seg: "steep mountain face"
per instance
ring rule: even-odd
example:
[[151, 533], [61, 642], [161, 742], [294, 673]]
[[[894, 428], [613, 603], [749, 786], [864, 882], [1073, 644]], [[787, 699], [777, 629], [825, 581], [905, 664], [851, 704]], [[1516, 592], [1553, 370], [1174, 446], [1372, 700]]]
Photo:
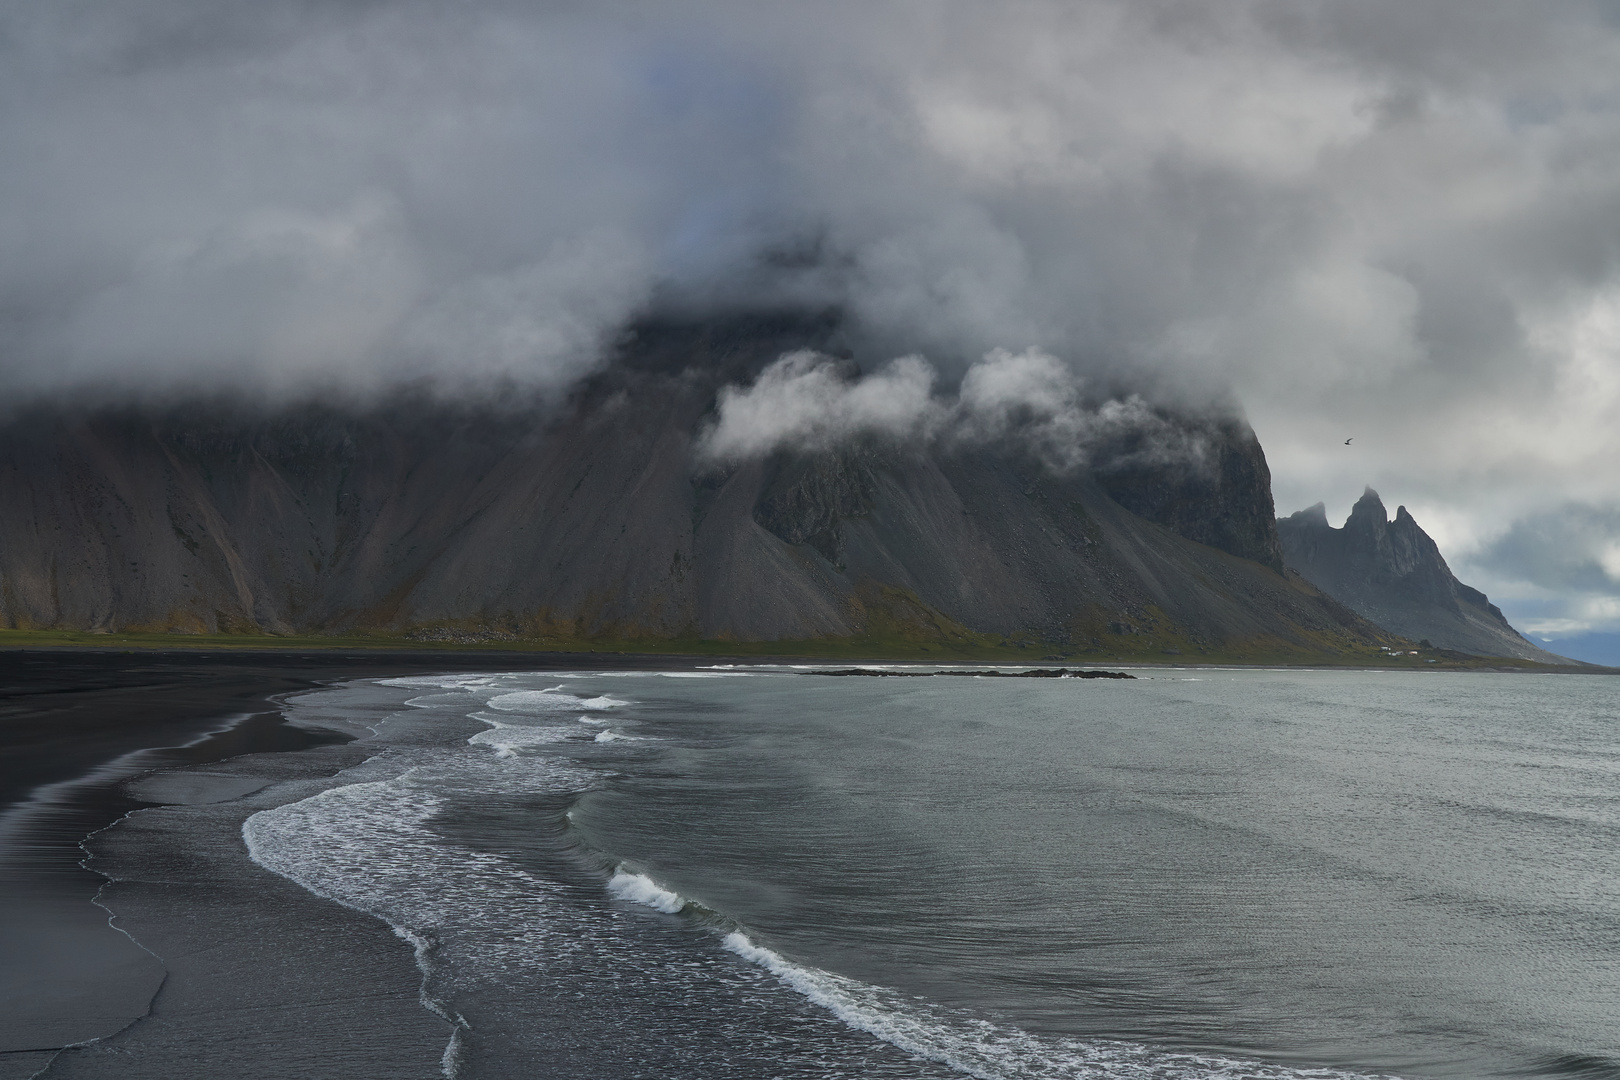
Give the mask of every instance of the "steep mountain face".
[[895, 633], [946, 637], [966, 631], [1034, 636], [1082, 650], [1223, 647], [1243, 642], [1315, 650], [1386, 640], [1378, 630], [1271, 563], [1277, 541], [1264, 456], [1245, 424], [1224, 421], [1211, 429], [1217, 469], [1185, 483], [1164, 467], [1052, 475], [1014, 447], [917, 450], [870, 440], [815, 454], [784, 453], [719, 469], [696, 460], [694, 445], [721, 389], [796, 345], [827, 345], [825, 327], [766, 321], [716, 330], [644, 329], [617, 363], [560, 410], [404, 400], [359, 409], [309, 405], [261, 411], [214, 402], [145, 410], [34, 409], [0, 427], [0, 624], [19, 627], [300, 632], [375, 630], [433, 635], [441, 630], [527, 637], [805, 639]]
[[1206, 418], [1182, 422], [1199, 452], [1194, 462], [1145, 458], [1133, 445], [1113, 446], [1095, 470], [1099, 483], [1122, 506], [1187, 538], [1283, 571], [1282, 551], [1276, 527], [1269, 469], [1255, 433], [1245, 422], [1230, 418]]
[[1329, 526], [1322, 503], [1278, 521], [1285, 563], [1312, 583], [1379, 626], [1414, 641], [1427, 640], [1438, 647], [1484, 656], [1508, 656], [1548, 663], [1568, 662], [1531, 644], [1509, 625], [1499, 609], [1482, 593], [1456, 580], [1435, 544], [1402, 505], [1391, 523], [1378, 494], [1369, 487], [1354, 507], [1342, 530]]

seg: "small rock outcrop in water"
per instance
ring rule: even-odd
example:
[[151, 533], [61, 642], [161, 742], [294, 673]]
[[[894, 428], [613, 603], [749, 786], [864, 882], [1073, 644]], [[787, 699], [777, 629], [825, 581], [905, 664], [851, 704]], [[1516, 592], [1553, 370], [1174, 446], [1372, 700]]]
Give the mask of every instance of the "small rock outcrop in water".
[[0, 422], [0, 626], [108, 631], [326, 633], [375, 632], [435, 641], [633, 639], [972, 641], [1074, 654], [1190, 655], [1227, 648], [1311, 654], [1383, 643], [1387, 635], [1306, 583], [1275, 570], [1276, 527], [1263, 451], [1243, 421], [1160, 417], [1209, 452], [1196, 476], [1125, 446], [1085, 468], [1055, 474], [1019, 446], [905, 446], [871, 443], [715, 465], [696, 452], [722, 387], [747, 381], [787, 350], [837, 350], [835, 321], [766, 317], [636, 329], [611, 367], [581, 386], [563, 408], [461, 403], [405, 396], [358, 405], [259, 406], [219, 400], [116, 408], [44, 403]]
[[1482, 593], [1456, 580], [1435, 544], [1402, 505], [1391, 522], [1378, 494], [1369, 487], [1354, 507], [1343, 528], [1337, 530], [1328, 523], [1322, 503], [1279, 520], [1278, 527], [1285, 563], [1313, 584], [1374, 623], [1396, 634], [1443, 649], [1485, 656], [1508, 656], [1548, 663], [1569, 662], [1532, 644], [1510, 626], [1498, 608]]

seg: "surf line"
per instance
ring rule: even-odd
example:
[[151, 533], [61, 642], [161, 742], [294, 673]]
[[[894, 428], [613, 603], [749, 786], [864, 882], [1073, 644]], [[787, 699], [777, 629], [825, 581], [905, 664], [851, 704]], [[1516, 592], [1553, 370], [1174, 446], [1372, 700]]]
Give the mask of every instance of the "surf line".
[[851, 676], [882, 677], [923, 677], [944, 676], [967, 677], [1114, 679], [1134, 680], [1136, 676], [1123, 672], [1059, 668], [1018, 671], [1003, 671], [994, 669], [978, 670], [906, 671], [861, 668], [813, 670], [804, 673], [812, 675], [846, 677]]

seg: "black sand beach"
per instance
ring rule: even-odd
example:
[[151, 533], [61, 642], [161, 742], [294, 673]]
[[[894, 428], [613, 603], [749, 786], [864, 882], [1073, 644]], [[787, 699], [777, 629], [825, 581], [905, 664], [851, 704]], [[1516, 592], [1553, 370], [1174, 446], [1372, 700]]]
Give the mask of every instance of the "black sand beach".
[[761, 670], [697, 671], [694, 658], [508, 653], [101, 652], [0, 652], [0, 712], [9, 804], [0, 811], [0, 1080], [69, 1077], [681, 1077], [1131, 1076], [1176, 1080], [1382, 1076], [1466, 1080], [1612, 1071], [1613, 852], [1605, 823], [1615, 704], [1603, 681], [1436, 673], [1140, 669], [1136, 679], [796, 678]]
[[[326, 903], [250, 862], [237, 839], [243, 819], [264, 806], [250, 795], [276, 781], [329, 776], [364, 759], [368, 751], [348, 746], [358, 732], [315, 731], [288, 726], [274, 699], [339, 680], [425, 671], [487, 671], [600, 666], [604, 657], [500, 653], [120, 652], [97, 650], [14, 650], [0, 652], [0, 966], [0, 1080], [31, 1076], [51, 1063], [51, 1075], [171, 1076], [178, 1062], [191, 1062], [189, 1075], [263, 1075], [265, 1050], [285, 1045], [288, 1024], [303, 1032], [300, 1045], [344, 1047], [342, 1056], [320, 1061], [279, 1060], [287, 1075], [403, 1076], [436, 1074], [449, 1028], [421, 1008], [412, 952], [375, 919]], [[164, 831], [129, 821], [112, 842], [94, 835], [135, 809], [157, 805], [182, 808], [188, 836], [219, 832], [221, 844], [175, 846], [173, 815]], [[202, 903], [240, 913], [229, 939], [197, 940], [184, 915]], [[321, 991], [322, 972], [339, 971], [376, 989], [368, 999], [335, 1001]], [[92, 902], [108, 881], [118, 877], [117, 920]], [[200, 864], [194, 854], [204, 848], [231, 860], [229, 867]], [[88, 850], [96, 855], [98, 874], [79, 865]], [[214, 1038], [223, 1027], [255, 1037]], [[332, 1039], [308, 1038], [312, 1029], [331, 1029]], [[93, 1039], [104, 1040], [64, 1054], [62, 1048]], [[253, 980], [220, 978], [252, 968]], [[114, 926], [137, 928], [140, 945]], [[147, 1022], [108, 1040], [143, 1015]]]

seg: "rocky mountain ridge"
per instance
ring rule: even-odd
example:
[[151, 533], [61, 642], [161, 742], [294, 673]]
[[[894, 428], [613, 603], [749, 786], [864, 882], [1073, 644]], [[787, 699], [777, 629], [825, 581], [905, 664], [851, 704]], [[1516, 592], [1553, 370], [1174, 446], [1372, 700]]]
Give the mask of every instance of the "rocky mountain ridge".
[[1427, 640], [1439, 648], [1486, 656], [1509, 656], [1545, 663], [1569, 662], [1534, 645], [1511, 627], [1498, 607], [1490, 603], [1485, 594], [1457, 581], [1435, 543], [1401, 505], [1392, 522], [1378, 494], [1369, 486], [1352, 510], [1343, 528], [1335, 529], [1328, 522], [1322, 503], [1279, 520], [1278, 531], [1285, 563], [1328, 594], [1384, 629], [1415, 641]]
[[649, 328], [627, 342], [620, 362], [582, 387], [562, 410], [405, 397], [360, 408], [312, 404], [261, 409], [223, 401], [140, 408], [36, 407], [0, 425], [0, 624], [13, 627], [210, 632], [464, 634], [558, 640], [633, 639], [808, 640], [896, 635], [942, 641], [977, 634], [1021, 636], [1085, 653], [1277, 647], [1307, 653], [1368, 646], [1389, 638], [1295, 576], [1283, 575], [1264, 453], [1241, 420], [1190, 418], [1214, 467], [1182, 474], [1166, 463], [1053, 474], [1015, 446], [950, 450], [860, 440], [820, 453], [782, 453], [717, 469], [698, 463], [693, 449], [721, 389], [793, 347], [825, 344], [825, 331], [784, 320], [717, 328]]

